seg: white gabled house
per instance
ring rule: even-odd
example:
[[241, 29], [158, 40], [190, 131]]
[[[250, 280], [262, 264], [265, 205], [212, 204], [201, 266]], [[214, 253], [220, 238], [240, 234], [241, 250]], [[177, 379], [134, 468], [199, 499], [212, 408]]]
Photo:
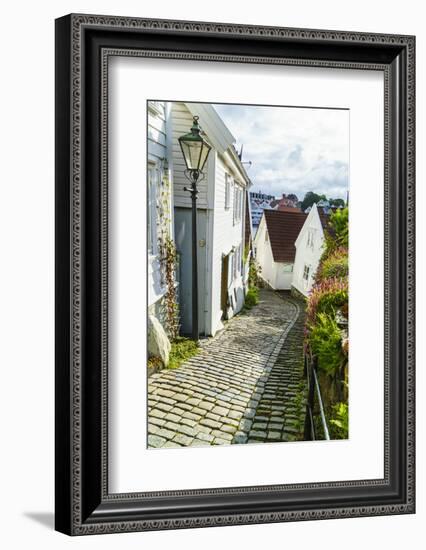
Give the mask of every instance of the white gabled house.
[[[174, 241], [178, 255], [177, 291], [180, 313], [181, 333], [191, 333], [192, 323], [192, 274], [191, 201], [189, 193], [183, 188], [190, 185], [184, 174], [186, 167], [178, 141], [179, 137], [190, 130], [194, 115], [198, 116], [200, 125], [212, 146], [205, 169], [205, 178], [198, 183], [198, 248], [199, 324], [200, 334], [213, 335], [223, 326], [222, 321], [231, 317], [241, 310], [244, 300], [247, 275], [243, 264], [245, 240], [245, 219], [247, 192], [251, 184], [234, 146], [235, 139], [212, 106], [208, 104], [148, 101], [147, 216], [148, 276], [148, 314], [153, 323], [157, 319], [165, 330], [164, 307], [164, 297], [167, 291], [162, 270], [159, 246], [161, 239], [168, 236]], [[157, 334], [162, 329], [157, 326]]]
[[310, 210], [305, 222], [295, 242], [296, 252], [292, 284], [293, 288], [304, 296], [308, 295], [312, 287], [321, 256], [323, 251], [324, 237], [324, 228], [326, 227], [328, 217], [323, 213], [320, 214], [315, 203]]
[[307, 214], [296, 210], [281, 211], [265, 210], [262, 217], [254, 242], [256, 259], [261, 269], [261, 276], [267, 285], [278, 290], [294, 290], [306, 297], [312, 287], [317, 268], [323, 251], [324, 231], [328, 217], [324, 214], [319, 212], [315, 203]]
[[198, 248], [199, 326], [200, 334], [213, 335], [224, 326], [222, 321], [231, 317], [242, 309], [245, 294], [243, 262], [245, 229], [245, 202], [250, 181], [234, 147], [235, 139], [213, 107], [209, 104], [175, 102], [171, 104], [172, 149], [173, 155], [170, 166], [173, 178], [174, 206], [174, 237], [179, 259], [179, 297], [181, 333], [191, 333], [192, 323], [192, 272], [191, 199], [184, 187], [190, 185], [184, 173], [186, 167], [178, 141], [178, 137], [189, 132], [193, 122], [193, 116], [198, 116], [200, 125], [212, 147], [204, 170], [205, 176], [198, 184]]
[[306, 214], [295, 209], [290, 211], [264, 210], [254, 241], [255, 258], [261, 269], [260, 276], [268, 286], [274, 289], [287, 290], [291, 289], [293, 278], [295, 258], [296, 253], [295, 242], [306, 219]]

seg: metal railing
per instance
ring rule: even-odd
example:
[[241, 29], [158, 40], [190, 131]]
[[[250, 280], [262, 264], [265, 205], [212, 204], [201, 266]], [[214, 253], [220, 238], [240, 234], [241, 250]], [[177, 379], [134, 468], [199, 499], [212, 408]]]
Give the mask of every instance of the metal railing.
[[[317, 375], [317, 358], [305, 352], [304, 363], [305, 374], [307, 378], [308, 392], [304, 430], [304, 440], [314, 440], [321, 439], [330, 440], [330, 436], [324, 411], [323, 401]], [[323, 435], [321, 438], [316, 427], [315, 419], [316, 415], [320, 417], [320, 423]]]

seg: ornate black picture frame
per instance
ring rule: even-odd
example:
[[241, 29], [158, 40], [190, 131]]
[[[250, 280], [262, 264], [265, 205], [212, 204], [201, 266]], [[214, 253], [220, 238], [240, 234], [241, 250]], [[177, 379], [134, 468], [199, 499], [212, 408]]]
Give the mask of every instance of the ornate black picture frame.
[[[414, 513], [414, 421], [414, 231], [415, 127], [415, 37], [407, 36], [177, 21], [72, 14], [56, 20], [56, 529], [70, 535], [77, 535], [210, 526]], [[108, 108], [107, 85], [108, 58], [114, 55], [309, 66], [382, 71], [384, 75], [385, 163], [385, 388], [384, 479], [288, 485], [238, 487], [147, 493], [113, 494], [108, 493], [107, 446], [108, 361], [107, 348], [107, 136]]]

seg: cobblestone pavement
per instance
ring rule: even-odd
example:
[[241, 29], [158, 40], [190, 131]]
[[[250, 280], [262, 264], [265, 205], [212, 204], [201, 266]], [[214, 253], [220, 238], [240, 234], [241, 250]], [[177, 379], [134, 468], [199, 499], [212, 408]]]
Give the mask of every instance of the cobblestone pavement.
[[231, 444], [260, 442], [287, 441], [295, 438], [300, 427], [298, 390], [302, 380], [302, 351], [304, 312], [303, 303], [284, 293], [279, 294], [269, 290], [261, 290], [259, 304], [246, 313], [241, 314], [230, 320], [224, 330], [215, 337], [201, 341], [201, 349], [199, 353], [175, 370], [162, 370], [148, 379], [148, 444], [149, 448]]
[[282, 441], [290, 441], [299, 439], [303, 429], [306, 406], [306, 401], [304, 397], [305, 381], [303, 375], [303, 347], [305, 314], [303, 304], [299, 304], [299, 316], [293, 326], [285, 342], [269, 375], [255, 413], [252, 424], [246, 423], [250, 428], [247, 443]]

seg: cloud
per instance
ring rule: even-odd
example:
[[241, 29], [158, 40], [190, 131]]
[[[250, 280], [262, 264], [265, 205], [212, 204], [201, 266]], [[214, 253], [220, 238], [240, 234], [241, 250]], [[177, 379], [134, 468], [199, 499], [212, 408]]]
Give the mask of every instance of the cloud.
[[349, 110], [282, 107], [269, 107], [234, 105], [213, 105], [237, 140], [237, 149], [244, 145], [243, 160], [253, 162], [248, 172], [253, 184], [253, 190], [259, 190], [279, 196], [283, 193], [295, 193], [301, 199], [308, 190], [323, 193], [332, 198], [346, 198], [349, 179]]

